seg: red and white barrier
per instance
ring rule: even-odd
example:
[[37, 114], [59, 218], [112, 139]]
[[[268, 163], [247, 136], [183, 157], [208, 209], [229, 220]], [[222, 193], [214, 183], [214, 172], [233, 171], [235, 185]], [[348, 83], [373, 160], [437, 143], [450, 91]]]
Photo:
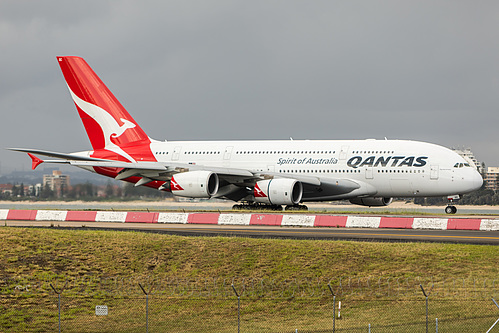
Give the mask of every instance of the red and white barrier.
[[9, 212], [9, 210], [5, 209], [0, 209], [0, 220], [6, 220]]
[[158, 223], [166, 223], [181, 224], [185, 224], [187, 223], [188, 215], [190, 214], [184, 213], [158, 213]]
[[178, 213], [168, 212], [164, 213], [154, 212], [127, 212], [105, 211], [68, 211], [46, 210], [16, 210], [0, 209], [0, 220], [60, 221], [79, 222], [105, 222], [128, 223], [156, 223], [189, 224], [243, 225], [284, 226], [315, 227], [377, 228], [418, 229], [453, 230], [472, 230], [499, 231], [499, 219], [447, 218], [421, 217], [399, 217], [381, 216], [383, 217], [354, 215], [344, 216], [296, 214], [261, 214], [239, 213]]
[[359, 216], [348, 216], [346, 224], [347, 229], [348, 228], [379, 228], [381, 217]]
[[40, 221], [65, 221], [68, 212], [67, 211], [63, 211], [43, 210], [38, 210], [36, 214], [35, 220]]

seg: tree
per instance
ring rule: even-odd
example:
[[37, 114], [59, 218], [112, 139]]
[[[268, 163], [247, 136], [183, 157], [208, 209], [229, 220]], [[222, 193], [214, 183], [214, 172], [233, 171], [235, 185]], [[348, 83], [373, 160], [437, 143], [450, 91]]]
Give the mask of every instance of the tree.
[[53, 198], [54, 196], [54, 191], [52, 191], [48, 183], [43, 186], [41, 190], [40, 197], [44, 199]]

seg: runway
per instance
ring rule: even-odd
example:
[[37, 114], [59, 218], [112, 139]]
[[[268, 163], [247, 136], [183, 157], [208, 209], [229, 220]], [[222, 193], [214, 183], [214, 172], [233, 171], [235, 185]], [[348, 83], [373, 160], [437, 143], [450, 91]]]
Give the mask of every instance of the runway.
[[499, 231], [453, 230], [427, 230], [399, 229], [335, 228], [327, 228], [315, 227], [311, 228], [299, 227], [247, 226], [227, 225], [177, 224], [124, 223], [79, 221], [80, 222], [51, 221], [5, 221], [5, 226], [20, 227], [43, 227], [52, 228], [91, 229], [151, 232], [187, 236], [217, 236], [240, 237], [274, 238], [325, 240], [345, 240], [368, 241], [401, 242], [437, 242], [470, 244], [499, 245]]

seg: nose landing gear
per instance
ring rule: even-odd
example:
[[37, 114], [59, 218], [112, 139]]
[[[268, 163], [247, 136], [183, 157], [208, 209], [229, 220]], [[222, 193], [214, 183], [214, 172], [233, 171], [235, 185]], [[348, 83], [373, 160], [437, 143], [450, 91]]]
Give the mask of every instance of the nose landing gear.
[[455, 214], [457, 212], [457, 208], [456, 207], [452, 205], [448, 205], [445, 209], [445, 212], [448, 214]]
[[459, 195], [455, 195], [453, 196], [449, 196], [447, 197], [448, 201], [448, 205], [445, 209], [445, 212], [448, 214], [454, 214], [457, 212], [457, 208], [453, 205], [451, 204], [455, 201], [457, 201], [461, 198], [460, 197]]

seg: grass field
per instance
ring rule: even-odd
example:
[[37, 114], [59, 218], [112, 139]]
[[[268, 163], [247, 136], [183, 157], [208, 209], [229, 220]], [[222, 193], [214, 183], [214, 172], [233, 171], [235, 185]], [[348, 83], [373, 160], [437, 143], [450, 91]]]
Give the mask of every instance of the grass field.
[[271, 277], [275, 279], [352, 276], [389, 276], [393, 277], [418, 276], [441, 278], [466, 278], [473, 276], [492, 279], [498, 277], [499, 267], [499, 246], [462, 245], [431, 243], [382, 243], [368, 242], [264, 239], [209, 237], [186, 237], [136, 232], [106, 231], [41, 229], [0, 227], [0, 276], [78, 276], [89, 275], [102, 277], [111, 276], [143, 276], [210, 277], [219, 276]]
[[[494, 246], [427, 243], [389, 243], [334, 241], [284, 240], [213, 237], [185, 237], [135, 232], [45, 229], [0, 227], [0, 277], [29, 282], [36, 279], [50, 281], [59, 289], [64, 282], [86, 278], [101, 279], [121, 278], [142, 281], [147, 290], [150, 280], [218, 278], [240, 282], [242, 278], [266, 281], [330, 281], [336, 291], [340, 277], [349, 277], [349, 283], [357, 278], [372, 283], [385, 279], [414, 279], [421, 276], [425, 288], [430, 289], [430, 281], [435, 281], [436, 286], [430, 297], [432, 324], [437, 316], [443, 320], [439, 332], [468, 331], [457, 324], [469, 322], [470, 327], [488, 328], [496, 319], [494, 311], [499, 312], [490, 300], [497, 293], [499, 281], [499, 247]], [[135, 332], [144, 331], [145, 298], [140, 295], [112, 297], [99, 293], [99, 286], [91, 283], [77, 293], [63, 293], [63, 314], [64, 331], [122, 331]], [[314, 330], [329, 329], [332, 322], [332, 298], [326, 294], [307, 297], [280, 293], [281, 297], [242, 297], [242, 332], [275, 331]], [[204, 330], [221, 332], [232, 331], [237, 323], [237, 300], [233, 297], [168, 297], [164, 295], [151, 295], [150, 324], [158, 331], [194, 332]], [[343, 317], [335, 324], [339, 328], [364, 330], [369, 322], [386, 328], [382, 331], [411, 332], [410, 325], [420, 325], [425, 318], [424, 298], [416, 285], [412, 285], [413, 292], [406, 296], [389, 297], [377, 294], [374, 285], [367, 294], [365, 288], [338, 298], [344, 302]], [[5, 282], [2, 287], [0, 319], [0, 331], [55, 331], [57, 322], [57, 295], [46, 289], [24, 294]], [[104, 318], [95, 316], [93, 308], [99, 304], [109, 304], [111, 315]], [[472, 293], [478, 286], [468, 284], [475, 278], [486, 288], [486, 298]], [[451, 279], [455, 286], [447, 284], [446, 295], [440, 282]]]

